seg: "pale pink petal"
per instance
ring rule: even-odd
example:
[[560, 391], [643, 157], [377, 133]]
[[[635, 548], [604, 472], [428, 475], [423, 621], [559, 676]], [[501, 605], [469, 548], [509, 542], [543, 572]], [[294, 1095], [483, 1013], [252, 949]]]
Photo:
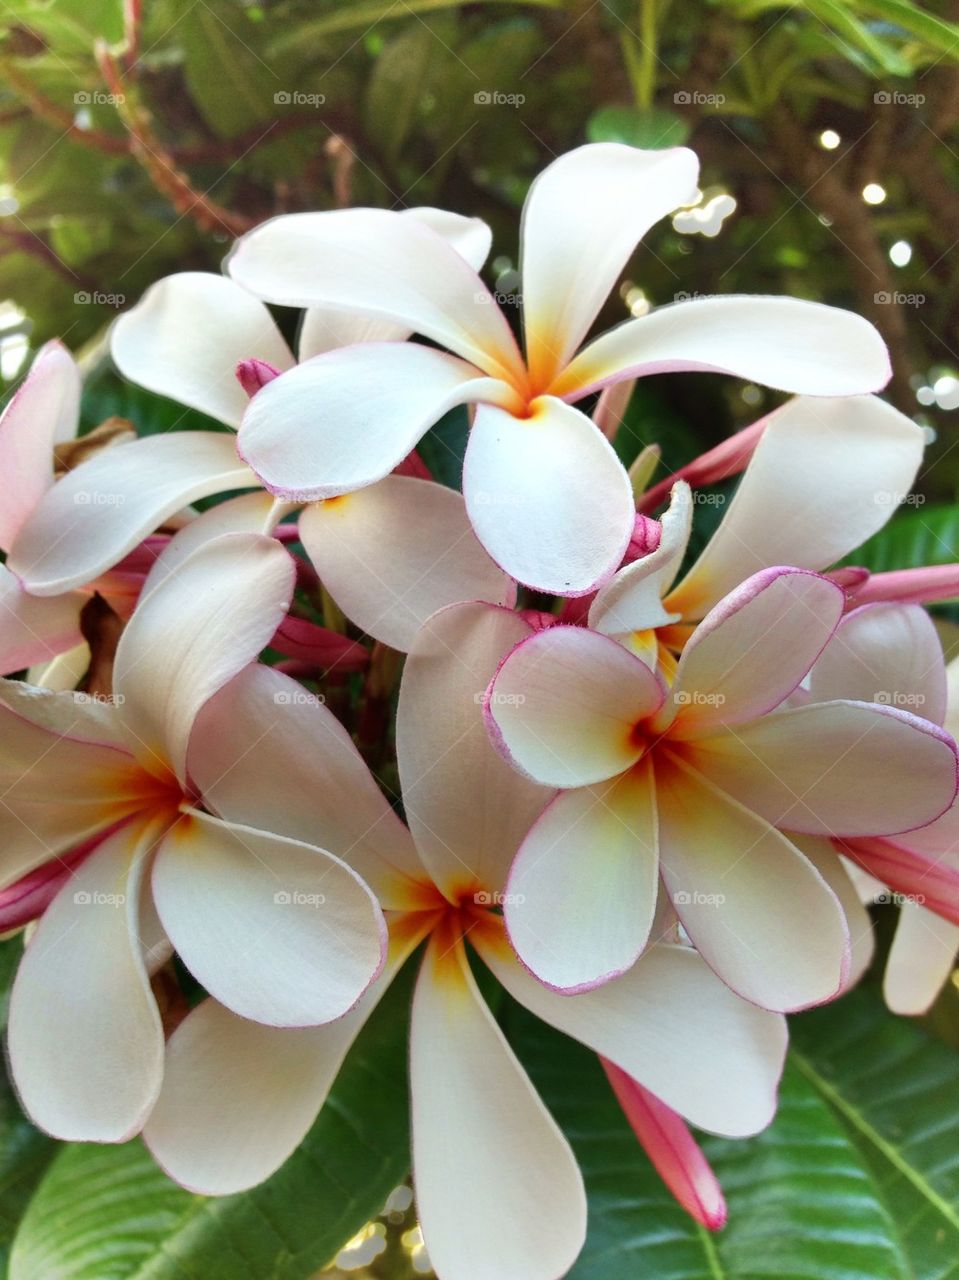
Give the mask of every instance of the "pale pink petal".
[[118, 318], [111, 331], [111, 354], [124, 377], [158, 394], [169, 397], [233, 427], [238, 426], [249, 398], [235, 377], [237, 363], [253, 356], [283, 371], [293, 365], [293, 358], [266, 305], [227, 277], [208, 272], [185, 272], [169, 276], [152, 285], [133, 309]]
[[257, 486], [256, 477], [236, 456], [235, 438], [227, 433], [185, 431], [147, 437], [102, 450], [65, 475], [47, 494], [20, 533], [7, 563], [34, 594], [53, 595], [88, 583], [112, 567], [170, 517], [199, 498], [226, 491]]
[[663, 697], [662, 686], [650, 668], [611, 638], [579, 627], [558, 626], [537, 632], [516, 646], [499, 669], [486, 694], [487, 722], [496, 744], [520, 771], [548, 786], [577, 787], [609, 779], [635, 764], [647, 744], [636, 734], [636, 726], [658, 709]]
[[826, 645], [843, 615], [844, 599], [842, 589], [823, 577], [801, 570], [773, 568], [754, 575], [712, 609], [684, 649], [670, 695], [659, 717], [665, 725], [675, 716], [672, 734], [692, 737], [718, 726], [740, 724], [775, 708], [795, 690]]
[[547, 1111], [479, 993], [461, 943], [445, 953], [437, 938], [429, 946], [415, 990], [411, 1030], [411, 1080], [414, 1182], [417, 1210], [431, 1264], [439, 1276], [467, 1276], [472, 1280], [555, 1280], [570, 1269], [586, 1237], [586, 1202], [581, 1176], [568, 1142]]
[[400, 651], [408, 651], [420, 627], [435, 610], [469, 599], [513, 606], [516, 596], [515, 585], [485, 553], [470, 525], [462, 495], [442, 485], [410, 477], [389, 476], [369, 488], [307, 507], [299, 519], [300, 538], [324, 585], [348, 618], [364, 632]]
[[635, 509], [628, 477], [610, 444], [585, 414], [550, 397], [542, 397], [534, 402], [528, 417], [516, 417], [510, 412], [484, 403], [478, 407], [468, 441], [463, 474], [463, 490], [473, 529], [491, 556], [511, 577], [538, 590], [561, 595], [585, 594], [611, 575], [622, 559], [634, 526]]
[[774, 1116], [777, 1088], [786, 1048], [786, 1020], [737, 997], [691, 948], [662, 944], [654, 946], [627, 973], [594, 990], [569, 997], [549, 990], [520, 965], [504, 937], [477, 927], [469, 936], [479, 953], [511, 995], [540, 1018], [609, 1059], [696, 1127], [730, 1136], [746, 1136], [762, 1130]]
[[199, 714], [190, 743], [189, 772], [206, 803], [228, 822], [253, 826], [324, 848], [349, 864], [374, 888], [385, 907], [411, 906], [411, 884], [424, 878], [410, 835], [378, 787], [347, 731], [318, 698], [292, 679], [258, 663], [244, 669], [208, 702]]
[[[883, 835], [906, 831], [933, 821], [947, 809], [956, 793], [955, 743], [931, 723], [893, 708], [855, 702], [835, 701], [783, 709], [751, 723], [723, 730], [684, 746], [688, 759], [729, 793], [774, 825], [814, 835]], [[908, 786], [903, 781], [904, 761], [908, 761]]]
[[649, 938], [656, 907], [659, 878], [656, 807], [652, 771], [641, 764], [613, 781], [561, 793], [543, 812], [520, 847], [509, 878], [504, 913], [511, 941], [524, 965], [551, 988], [571, 992], [589, 989], [626, 971], [637, 961]]
[[449, 408], [480, 398], [513, 395], [505, 385], [484, 377], [472, 366], [436, 350], [414, 343], [372, 343], [332, 351], [314, 358], [265, 386], [249, 403], [239, 434], [239, 450], [269, 490], [287, 498], [305, 501], [336, 496], [359, 489], [387, 476], [407, 455], [423, 435]]
[[884, 603], [858, 608], [844, 617], [830, 642], [811, 671], [810, 692], [815, 702], [843, 699], [875, 702], [905, 709], [941, 725], [946, 715], [946, 677], [942, 646], [931, 618], [921, 606]]
[[81, 385], [79, 370], [66, 348], [57, 342], [50, 342], [40, 349], [27, 375], [0, 414], [0, 473], [4, 478], [4, 500], [0, 516], [0, 548], [9, 550], [21, 528], [54, 480], [54, 445], [74, 437], [78, 426]]
[[720, 1230], [726, 1223], [727, 1209], [719, 1182], [694, 1138], [679, 1115], [614, 1064], [603, 1059], [602, 1064], [618, 1101], [633, 1130], [660, 1176], [677, 1201], [697, 1222], [711, 1230]]
[[483, 718], [483, 695], [504, 654], [530, 633], [530, 625], [513, 612], [489, 605], [464, 603], [439, 612], [427, 621], [414, 643], [404, 669], [397, 713], [397, 755], [406, 815], [421, 856], [434, 882], [453, 902], [476, 890], [502, 892], [510, 864], [525, 834], [553, 793], [523, 777], [502, 759], [489, 740]]
[[851, 950], [850, 966], [846, 983], [847, 989], [858, 983], [868, 969], [875, 952], [875, 934], [871, 917], [843, 859], [839, 856], [836, 844], [824, 838], [801, 835], [790, 836], [791, 841], [815, 867], [837, 897], [845, 915], [850, 938]]
[[39, 597], [29, 594], [15, 575], [4, 565], [0, 565], [0, 675], [16, 672], [33, 664], [50, 661], [53, 657], [78, 645], [82, 640], [79, 624], [79, 615], [87, 598], [75, 591], [49, 598]]
[[270, 302], [299, 307], [322, 307], [394, 322], [441, 344], [495, 376], [525, 380], [521, 357], [507, 322], [475, 271], [450, 243], [423, 221], [390, 211], [362, 208], [315, 213], [301, 213], [275, 218], [240, 238], [229, 259], [229, 274], [249, 291]]
[[720, 525], [691, 570], [667, 600], [667, 607], [690, 618], [700, 617], [721, 598], [754, 572], [779, 564], [821, 571], [849, 553], [884, 525], [911, 488], [923, 454], [924, 440], [920, 426], [875, 395], [834, 398], [801, 397], [792, 400], [767, 418], [765, 430]]
[[881, 390], [891, 376], [887, 349], [874, 327], [858, 315], [819, 303], [792, 298], [730, 295], [676, 302], [619, 326], [589, 344], [549, 389], [551, 394], [574, 400], [619, 379], [682, 370], [722, 372], [785, 392], [823, 396], [849, 396]]
[[146, 769], [163, 777], [173, 772], [181, 782], [185, 781], [187, 744], [193, 723], [203, 703], [259, 654], [274, 634], [290, 603], [295, 571], [289, 554], [274, 539], [252, 534], [227, 534], [201, 546], [171, 575], [142, 600], [123, 633], [116, 652], [114, 679], [118, 718], [131, 749]]
[[850, 941], [846, 919], [836, 895], [810, 861], [778, 831], [688, 767], [656, 768], [661, 872], [675, 910], [698, 951], [722, 979], [742, 997], [769, 1009], [788, 1012], [822, 1002], [836, 995], [847, 979], [850, 959]]
[[156, 906], [165, 931], [188, 968], [210, 994], [240, 1016], [275, 1026], [308, 1026], [330, 1022], [351, 1010], [384, 966], [387, 931], [372, 892], [346, 864], [318, 847], [190, 811], [182, 816], [163, 839], [153, 867], [152, 884]]
[[656, 549], [621, 570], [598, 591], [589, 612], [589, 626], [606, 634], [623, 637], [635, 631], [663, 626], [678, 620], [679, 615], [665, 610], [661, 602], [679, 571], [688, 543], [692, 527], [693, 511], [692, 495], [686, 482], [679, 481], [672, 490], [669, 509], [662, 515], [660, 541]]
[[577, 148], [555, 159], [533, 182], [523, 208], [521, 270], [527, 357], [534, 386], [543, 391], [573, 356], [642, 237], [657, 222], [690, 198], [695, 189], [700, 163], [693, 152], [682, 147], [648, 151], [615, 143], [598, 143]]
[[158, 832], [155, 827], [131, 826], [112, 835], [79, 868], [46, 911], [23, 956], [13, 988], [8, 1036], [11, 1066], [21, 1102], [36, 1125], [60, 1139], [76, 1141], [122, 1141], [139, 1132], [158, 1094], [162, 1076], [163, 1032], [139, 948], [138, 909], [147, 855]]
[[906, 1015], [920, 1015], [928, 1011], [956, 965], [956, 955], [959, 950], [959, 925], [946, 921], [919, 905], [907, 901], [900, 906], [898, 923], [884, 973], [883, 992], [887, 1004], [894, 1013]]

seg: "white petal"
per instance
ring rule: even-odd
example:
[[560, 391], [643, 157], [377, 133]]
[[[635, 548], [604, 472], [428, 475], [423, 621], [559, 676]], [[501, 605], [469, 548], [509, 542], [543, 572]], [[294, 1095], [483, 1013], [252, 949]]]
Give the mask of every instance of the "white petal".
[[287, 215], [262, 224], [237, 242], [228, 263], [231, 276], [254, 294], [271, 302], [300, 307], [320, 306], [394, 322], [438, 342], [497, 377], [524, 379], [522, 360], [506, 320], [472, 267], [441, 235], [420, 220], [387, 210], [357, 209]]
[[111, 333], [111, 353], [122, 375], [160, 395], [167, 396], [231, 426], [238, 426], [249, 398], [234, 375], [237, 363], [254, 356], [283, 371], [293, 365], [293, 357], [265, 305], [230, 279], [210, 272], [185, 272], [165, 277], [150, 287], [137, 305], [117, 319]]
[[79, 868], [45, 912], [21, 962], [11, 1000], [9, 1034], [11, 1063], [20, 1099], [36, 1124], [60, 1139], [79, 1141], [123, 1141], [140, 1130], [158, 1094], [162, 1077], [163, 1037], [160, 1018], [141, 956], [137, 920], [145, 860], [158, 830], [127, 826], [106, 840]]
[[475, 889], [499, 893], [505, 886], [508, 869], [519, 844], [552, 792], [526, 779], [504, 761], [489, 741], [482, 713], [483, 694], [504, 654], [530, 633], [530, 625], [513, 612], [488, 605], [467, 603], [443, 611], [430, 618], [416, 639], [406, 663], [401, 684], [396, 727], [397, 755], [406, 815], [420, 853], [435, 883], [454, 901]]
[[184, 561], [208, 541], [228, 533], [254, 533], [271, 534], [277, 522], [277, 513], [285, 511], [289, 505], [280, 502], [267, 492], [258, 490], [216, 504], [189, 521], [175, 533], [157, 557], [144, 581], [141, 594], [144, 598], [165, 579], [179, 571]]
[[954, 968], [959, 947], [959, 927], [914, 903], [906, 902], [900, 906], [899, 917], [884, 976], [883, 991], [887, 1004], [893, 1012], [906, 1015], [921, 1015], [929, 1009]]
[[54, 480], [54, 444], [73, 438], [78, 426], [81, 385], [79, 371], [68, 351], [60, 343], [50, 342], [40, 349], [26, 377], [10, 399], [0, 415], [0, 473], [4, 478], [4, 500], [0, 516], [0, 547], [9, 550], [21, 528]]
[[571, 1148], [543, 1104], [485, 1004], [473, 978], [461, 943], [444, 956], [434, 939], [427, 952], [415, 991], [411, 1031], [411, 1080], [414, 1170], [417, 1210], [430, 1260], [437, 1275], [482, 1280], [554, 1280], [568, 1271], [584, 1243], [586, 1224], [585, 1191]]
[[692, 618], [700, 617], [724, 595], [756, 571], [778, 564], [822, 570], [848, 554], [884, 525], [911, 487], [923, 454], [923, 432], [915, 422], [874, 395], [837, 398], [797, 397], [769, 416], [767, 426], [722, 521], [700, 558], [666, 602], [668, 608]]
[[686, 201], [695, 190], [699, 167], [696, 155], [684, 147], [647, 151], [613, 142], [582, 146], [559, 157], [537, 177], [529, 191], [523, 211], [521, 269], [527, 356], [534, 385], [543, 391], [574, 354], [640, 240], [653, 225]]
[[170, 517], [199, 498], [234, 489], [257, 486], [257, 479], [237, 457], [234, 436], [223, 433], [190, 431], [147, 437], [101, 451], [65, 475], [46, 495], [18, 537], [7, 563], [35, 594], [53, 595], [88, 583], [113, 566]]
[[787, 1039], [784, 1019], [746, 1002], [730, 991], [691, 948], [660, 944], [650, 949], [630, 971], [597, 989], [570, 997], [550, 991], [519, 964], [504, 938], [476, 928], [470, 936], [479, 953], [512, 996], [545, 1021], [609, 1059], [696, 1127], [730, 1136], [748, 1136], [764, 1128], [773, 1117]]
[[0, 565], [0, 674], [9, 674], [34, 664], [50, 661], [53, 657], [80, 644], [82, 640], [79, 624], [79, 616], [87, 598], [74, 591], [50, 598], [38, 597], [26, 592], [19, 580], [5, 565]]
[[656, 806], [651, 770], [641, 765], [611, 782], [561, 793], [545, 810], [522, 844], [510, 874], [504, 912], [512, 944], [525, 965], [548, 986], [568, 992], [587, 990], [626, 971], [636, 962], [648, 940], [656, 909], [659, 878]]
[[880, 390], [890, 378], [889, 355], [875, 328], [858, 315], [818, 303], [786, 297], [756, 297], [731, 295], [677, 302], [619, 326], [588, 345], [550, 389], [552, 394], [575, 399], [620, 378], [683, 370], [722, 372], [790, 393], [829, 396], [855, 395]]
[[835, 894], [845, 914], [851, 943], [851, 956], [847, 987], [851, 987], [860, 981], [870, 964], [875, 952], [875, 935], [871, 917], [849, 872], [847, 863], [840, 857], [834, 843], [823, 838], [792, 834], [790, 840], [815, 867]]
[[482, 377], [474, 367], [434, 349], [411, 343], [370, 343], [320, 355], [264, 386], [248, 405], [239, 436], [239, 449], [267, 488], [283, 497], [304, 501], [337, 496], [361, 488], [385, 477], [410, 451], [422, 436], [448, 409], [482, 396], [509, 393], [504, 385]]
[[273, 636], [288, 607], [294, 584], [293, 560], [278, 542], [260, 535], [228, 534], [202, 546], [141, 602], [124, 631], [116, 652], [113, 680], [119, 719], [132, 751], [146, 768], [162, 777], [172, 770], [181, 782], [185, 780], [187, 744], [193, 723], [203, 703], [259, 654]]
[[157, 910], [167, 934], [188, 968], [211, 995], [241, 1016], [274, 1026], [310, 1026], [332, 1021], [351, 1010], [382, 969], [386, 951], [386, 928], [371, 891], [347, 865], [319, 848], [191, 811], [181, 817], [163, 840], [154, 863], [152, 882]]
[[299, 527], [302, 542], [324, 585], [349, 619], [366, 633], [400, 651], [408, 651], [420, 627], [437, 609], [466, 600], [479, 600], [513, 607], [516, 595], [515, 585], [486, 554], [473, 532], [461, 494], [442, 485], [411, 477], [389, 476], [375, 485], [337, 499], [313, 504], [300, 516]]
[[529, 417], [518, 418], [502, 409], [485, 404], [478, 406], [468, 442], [463, 475], [463, 491], [473, 528], [491, 556], [511, 576], [534, 589], [562, 595], [583, 595], [610, 576], [622, 559], [632, 532], [636, 512], [628, 477], [607, 439], [584, 414], [548, 396], [535, 401]]
[[496, 744], [523, 773], [548, 786], [579, 787], [611, 778], [635, 764], [645, 747], [635, 734], [637, 724], [655, 712], [662, 700], [662, 684], [645, 664], [612, 639], [581, 627], [558, 626], [534, 633], [515, 648], [501, 666], [489, 688], [486, 703], [488, 724]]
[[245, 668], [207, 703], [198, 716], [190, 746], [190, 774], [207, 804], [227, 821], [256, 827], [324, 848], [351, 865], [373, 887], [386, 907], [411, 906], [411, 883], [424, 878], [410, 835], [379, 789], [346, 729], [320, 701], [296, 682], [262, 663]]

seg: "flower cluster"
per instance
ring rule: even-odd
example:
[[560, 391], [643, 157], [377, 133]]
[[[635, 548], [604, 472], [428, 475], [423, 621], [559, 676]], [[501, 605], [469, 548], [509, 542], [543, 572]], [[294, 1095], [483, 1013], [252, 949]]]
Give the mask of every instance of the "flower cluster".
[[[441, 1280], [554, 1280], [573, 1265], [587, 1230], [583, 1182], [572, 1153], [479, 990], [475, 962], [531, 1013], [598, 1053], [627, 1118], [680, 1203], [710, 1228], [725, 1221], [723, 1197], [687, 1126], [743, 1137], [770, 1123], [787, 1041], [785, 1014], [841, 995], [871, 960], [870, 897], [891, 891], [905, 901], [886, 979], [889, 1004], [907, 1013], [929, 1006], [959, 946], [959, 887], [955, 680], [923, 603], [959, 594], [959, 567], [877, 574], [836, 565], [883, 525], [915, 480], [924, 449], [921, 428], [874, 395], [890, 374], [883, 342], [862, 318], [815, 303], [780, 297], [691, 297], [588, 339], [600, 310], [645, 231], [687, 201], [698, 177], [692, 152], [594, 144], [557, 159], [531, 186], [522, 222], [522, 345], [480, 275], [491, 237], [481, 221], [434, 209], [355, 209], [277, 217], [237, 243], [223, 277], [188, 272], [159, 282], [112, 329], [112, 356], [125, 377], [217, 422], [143, 438], [116, 419], [78, 438], [81, 375], [61, 345], [44, 347], [0, 420], [1, 672], [0, 703], [0, 927], [26, 931], [8, 1022], [11, 1070], [29, 1116], [58, 1138], [119, 1143], [141, 1132], [159, 1164], [183, 1186], [215, 1196], [254, 1186], [280, 1167], [313, 1123], [356, 1036], [399, 969], [418, 952], [410, 1036], [414, 1184], [425, 1242]], [[635, 378], [676, 369], [717, 371], [789, 394], [783, 406], [651, 489], [647, 459], [628, 475], [611, 444]], [[416, 447], [441, 415], [467, 405], [470, 425], [460, 492], [435, 480]], [[697, 494], [736, 474], [739, 486], [704, 550], [689, 555]], [[302, 308], [296, 358], [267, 306]]]

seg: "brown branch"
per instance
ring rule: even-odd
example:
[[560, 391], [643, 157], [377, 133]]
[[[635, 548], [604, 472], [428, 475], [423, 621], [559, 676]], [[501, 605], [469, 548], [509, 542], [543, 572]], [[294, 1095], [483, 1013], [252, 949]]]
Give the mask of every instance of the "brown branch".
[[5, 226], [0, 226], [0, 241], [4, 241], [16, 251], [22, 252], [43, 262], [76, 287], [92, 291], [94, 287], [90, 281], [76, 272], [58, 256], [49, 243], [37, 234], [27, 229], [19, 230]]

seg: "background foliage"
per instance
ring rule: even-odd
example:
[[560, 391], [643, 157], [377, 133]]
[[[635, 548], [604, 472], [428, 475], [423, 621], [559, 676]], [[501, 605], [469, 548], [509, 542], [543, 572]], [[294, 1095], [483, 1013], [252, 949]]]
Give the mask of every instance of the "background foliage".
[[[892, 0], [538, 0], [460, 4], [442, 0], [5, 0], [0, 9], [0, 303], [0, 374], [15, 378], [27, 347], [59, 335], [87, 362], [86, 427], [119, 413], [145, 432], [210, 425], [194, 414], [120, 383], [102, 352], [104, 326], [159, 276], [183, 269], [217, 269], [233, 235], [275, 213], [352, 204], [432, 204], [483, 215], [495, 229], [490, 279], [503, 296], [516, 293], [518, 211], [531, 178], [555, 155], [587, 140], [616, 139], [653, 147], [688, 141], [703, 159], [703, 202], [685, 221], [654, 228], [601, 322], [690, 293], [785, 292], [855, 308], [878, 324], [895, 357], [891, 399], [928, 426], [931, 446], [914, 503], [853, 559], [877, 568], [959, 559], [959, 468], [953, 411], [959, 406], [959, 277], [952, 267], [959, 234], [959, 6]], [[591, 1235], [574, 1280], [772, 1280], [947, 1280], [959, 1255], [959, 1069], [955, 986], [920, 1025], [885, 1014], [872, 977], [840, 1005], [793, 1018], [793, 1049], [777, 1123], [752, 1143], [705, 1140], [730, 1202], [730, 1225], [716, 1238], [692, 1224], [670, 1200], [623, 1122], [595, 1059], [545, 1031], [507, 1001], [501, 1021], [576, 1149], [590, 1187]], [[260, 1190], [211, 1203], [171, 1186], [135, 1143], [125, 1148], [60, 1148], [26, 1123], [8, 1086], [0, 1092], [0, 1277], [36, 1280], [307, 1280], [374, 1216], [408, 1172], [405, 1061], [408, 989], [398, 984], [359, 1041], [329, 1104], [298, 1155]], [[618, 446], [627, 461], [654, 439], [671, 469], [776, 404], [775, 396], [703, 375], [649, 378], [635, 394]], [[362, 1276], [410, 1277], [423, 1263], [405, 1200], [395, 1199], [374, 1232], [382, 1253], [366, 1266], [362, 1246], [339, 1259]], [[453, 414], [423, 446], [438, 478], [455, 485], [464, 422]], [[20, 941], [0, 945], [0, 987], [6, 991]], [[727, 194], [736, 208], [721, 222], [715, 202]], [[877, 916], [885, 937], [893, 909]]]

